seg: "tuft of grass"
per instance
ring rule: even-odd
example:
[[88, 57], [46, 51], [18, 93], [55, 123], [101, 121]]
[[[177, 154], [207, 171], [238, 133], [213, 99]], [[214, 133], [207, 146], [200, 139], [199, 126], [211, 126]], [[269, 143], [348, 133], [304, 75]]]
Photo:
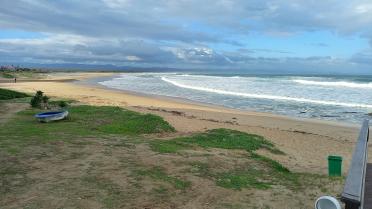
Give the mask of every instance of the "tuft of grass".
[[270, 188], [272, 183], [263, 181], [260, 178], [262, 174], [262, 171], [253, 169], [247, 171], [235, 172], [237, 171], [231, 172], [227, 172], [218, 174], [218, 178], [216, 180], [216, 184], [219, 186], [236, 190], [240, 190], [243, 188], [251, 188], [262, 189], [266, 189]]
[[242, 149], [251, 152], [261, 148], [265, 148], [271, 151], [276, 152], [280, 152], [275, 148], [273, 144], [266, 140], [261, 136], [242, 132], [234, 130], [226, 129], [220, 128], [222, 129], [216, 129], [210, 130], [204, 133], [199, 133], [188, 137], [184, 137], [167, 140], [158, 140], [151, 142], [151, 146], [153, 150], [162, 153], [172, 153], [195, 146], [199, 146], [205, 148], [211, 148], [234, 149]]
[[147, 176], [153, 179], [168, 183], [172, 185], [177, 189], [184, 190], [191, 186], [191, 182], [180, 179], [175, 177], [169, 176], [165, 173], [164, 169], [160, 167], [153, 167], [153, 168], [142, 170], [137, 171], [137, 174], [141, 176]]
[[181, 150], [188, 149], [186, 148], [191, 148], [192, 146], [188, 144], [177, 140], [174, 139], [170, 140], [160, 140], [152, 141], [150, 144], [152, 150], [162, 153], [175, 153]]
[[107, 133], [118, 134], [122, 133], [133, 134], [146, 134], [166, 132], [174, 132], [175, 130], [168, 122], [164, 121], [161, 117], [154, 115], [150, 114], [146, 114], [142, 115], [135, 112], [129, 111], [125, 111], [127, 112], [116, 118], [121, 121], [118, 123], [112, 122], [104, 125], [100, 127], [100, 130]]
[[207, 163], [199, 162], [198, 161], [190, 163], [191, 167], [189, 171], [199, 177], [213, 180], [218, 186], [235, 190], [241, 190], [245, 188], [264, 189], [268, 189], [277, 186], [283, 186], [293, 191], [303, 191], [309, 188], [320, 188], [321, 190], [325, 190], [325, 185], [334, 184], [341, 184], [344, 179], [343, 177], [334, 178], [324, 175], [305, 173], [299, 173], [291, 172], [279, 163], [264, 156], [258, 155], [254, 153], [251, 153], [250, 159], [256, 160], [244, 166], [225, 171], [218, 171]]
[[0, 100], [7, 100], [21, 98], [29, 97], [29, 95], [24, 93], [11, 90], [5, 89], [1, 89], [0, 87]]
[[207, 164], [209, 163], [195, 162], [190, 163], [191, 167], [190, 171], [197, 176], [215, 181], [216, 185], [226, 188], [237, 190], [240, 190], [244, 188], [267, 189], [274, 185], [278, 184], [285, 185], [292, 185], [294, 179], [295, 180], [294, 176], [295, 174], [288, 171], [285, 171], [276, 167], [269, 165], [265, 162], [263, 165], [261, 161], [257, 161], [246, 165], [246, 166], [226, 171], [217, 171], [212, 167]]
[[249, 157], [253, 162], [242, 168], [233, 169], [228, 171], [217, 171], [210, 167], [207, 163], [195, 162], [191, 163], [191, 169], [190, 171], [200, 177], [211, 179], [215, 181], [217, 186], [238, 190], [245, 188], [267, 189], [274, 185], [284, 185], [290, 187], [296, 187], [298, 184], [298, 175], [289, 171], [288, 169], [278, 162], [254, 152], [257, 150], [263, 148], [267, 149], [276, 154], [283, 154], [280, 150], [276, 149], [274, 145], [261, 136], [228, 129], [214, 129], [204, 133], [200, 133], [187, 137], [182, 137], [169, 140], [157, 140], [150, 143], [152, 149], [161, 153], [174, 153], [186, 149], [191, 149], [195, 147], [229, 149], [238, 149], [245, 150], [249, 153]]
[[276, 161], [261, 155], [251, 152], [250, 157], [256, 161], [254, 164], [242, 169], [242, 168], [235, 170], [219, 173], [215, 175], [217, 180], [216, 183], [220, 186], [233, 189], [240, 190], [243, 188], [249, 188], [266, 189], [271, 188], [272, 185], [283, 185], [287, 187], [296, 188], [300, 187], [299, 175], [291, 172], [285, 167], [283, 165]]
[[39, 123], [33, 116], [41, 110], [30, 109], [17, 113], [16, 117], [6, 123], [0, 125], [0, 149], [4, 149], [10, 152], [15, 153], [23, 147], [30, 144], [41, 143], [51, 141], [62, 140], [71, 141], [71, 139], [77, 139], [92, 136], [103, 136], [107, 134], [133, 136], [144, 134], [167, 132], [172, 132], [176, 130], [160, 117], [147, 114], [142, 114], [117, 107], [101, 107], [82, 105], [84, 106], [72, 106], [68, 109], [70, 113], [68, 118], [62, 121], [47, 123]]
[[288, 169], [278, 162], [269, 158], [252, 152], [251, 155], [252, 158], [260, 161], [264, 163], [268, 166], [270, 167], [277, 172], [284, 173], [290, 173], [290, 171]]

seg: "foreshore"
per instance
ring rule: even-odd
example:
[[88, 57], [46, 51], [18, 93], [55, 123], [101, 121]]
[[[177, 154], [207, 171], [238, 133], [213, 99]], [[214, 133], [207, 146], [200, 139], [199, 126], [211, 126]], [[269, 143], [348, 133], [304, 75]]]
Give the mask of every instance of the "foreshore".
[[30, 81], [19, 79], [17, 83], [0, 81], [0, 88], [6, 88], [31, 93], [40, 90], [49, 96], [72, 99], [84, 104], [118, 106], [141, 112], [152, 113], [161, 116], [175, 127], [177, 131], [186, 133], [202, 131], [215, 128], [228, 128], [261, 135], [274, 143], [286, 155], [273, 155], [264, 151], [266, 155], [278, 161], [293, 171], [327, 174], [327, 155], [339, 155], [343, 157], [343, 173], [347, 171], [353, 149], [359, 130], [359, 125], [308, 119], [301, 119], [265, 113], [235, 110], [211, 105], [194, 103], [171, 98], [150, 96], [106, 88], [96, 85], [73, 81], [83, 81], [87, 79], [116, 75], [112, 73], [52, 73], [42, 79]]

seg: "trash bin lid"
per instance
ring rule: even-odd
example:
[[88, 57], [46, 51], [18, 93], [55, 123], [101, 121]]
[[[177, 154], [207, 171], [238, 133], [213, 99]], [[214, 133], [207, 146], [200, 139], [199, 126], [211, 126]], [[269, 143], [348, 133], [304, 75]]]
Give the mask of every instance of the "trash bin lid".
[[332, 155], [328, 156], [328, 160], [335, 160], [342, 161], [342, 157], [341, 156], [337, 156]]

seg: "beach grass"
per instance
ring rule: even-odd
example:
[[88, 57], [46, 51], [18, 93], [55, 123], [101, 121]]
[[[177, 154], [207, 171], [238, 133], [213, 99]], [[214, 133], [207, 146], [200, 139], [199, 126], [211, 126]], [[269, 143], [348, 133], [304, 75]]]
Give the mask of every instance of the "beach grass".
[[167, 175], [164, 168], [157, 166], [158, 167], [154, 167], [147, 169], [139, 170], [135, 173], [140, 176], [146, 176], [151, 178], [157, 181], [159, 181], [171, 184], [174, 188], [182, 190], [184, 190], [190, 187], [191, 186], [191, 182], [189, 181], [183, 180], [179, 178]]
[[251, 188], [265, 190], [277, 185], [281, 185], [293, 189], [298, 189], [301, 185], [299, 181], [301, 175], [290, 171], [278, 162], [263, 156], [257, 157], [258, 155], [254, 153], [250, 153], [250, 155], [246, 158], [250, 160], [250, 162], [232, 169], [228, 169], [221, 171], [215, 168], [214, 166], [204, 162], [198, 162], [198, 161], [190, 163], [190, 172], [200, 177], [213, 180], [217, 186], [235, 190], [241, 190], [244, 188]]
[[31, 97], [28, 94], [24, 93], [11, 90], [5, 89], [0, 88], [0, 100], [8, 100], [20, 98]]
[[28, 109], [17, 113], [15, 117], [7, 123], [0, 126], [0, 149], [4, 148], [13, 153], [15, 153], [21, 148], [29, 144], [40, 142], [56, 141], [61, 140], [69, 141], [73, 139], [93, 136], [116, 135], [130, 135], [132, 136], [144, 134], [152, 134], [166, 132], [174, 132], [175, 130], [168, 122], [164, 121], [161, 117], [149, 114], [142, 114], [117, 107], [113, 107], [103, 106], [99, 107], [95, 106], [82, 105], [80, 106], [72, 106], [68, 109], [70, 113], [68, 118], [61, 121], [50, 123], [40, 123], [32, 116], [42, 111], [37, 109]]
[[251, 188], [265, 190], [277, 186], [284, 186], [293, 190], [298, 190], [305, 187], [310, 182], [314, 182], [314, 179], [328, 179], [321, 175], [316, 178], [314, 176], [303, 173], [292, 172], [287, 168], [277, 161], [262, 155], [255, 153], [259, 149], [266, 149], [275, 154], [284, 154], [270, 142], [265, 139], [261, 136], [228, 129], [214, 129], [203, 133], [194, 134], [190, 136], [164, 140], [154, 140], [149, 143], [153, 151], [164, 154], [176, 154], [185, 151], [200, 148], [206, 149], [211, 148], [234, 150], [243, 150], [247, 151], [247, 158], [249, 163], [231, 169], [219, 170], [214, 168], [214, 166], [204, 162], [192, 162], [189, 172], [203, 178], [213, 180], [217, 186], [235, 190], [241, 190], [244, 188]]
[[261, 136], [242, 132], [234, 130], [226, 129], [220, 128], [222, 129], [216, 129], [210, 130], [204, 133], [200, 133], [190, 136], [186, 137], [182, 137], [169, 140], [154, 140], [151, 144], [152, 150], [162, 153], [172, 153], [195, 146], [206, 148], [236, 149], [240, 149], [245, 150], [250, 152], [262, 148], [264, 148], [277, 153], [281, 152], [275, 148], [273, 144], [266, 140]]
[[337, 184], [344, 181], [344, 177], [330, 178], [326, 175], [294, 172], [290, 171], [278, 162], [269, 158], [251, 152], [247, 159], [249, 162], [243, 165], [238, 166], [234, 166], [234, 168], [230, 169], [219, 170], [216, 165], [206, 162], [195, 161], [190, 163], [190, 169], [187, 171], [199, 177], [214, 181], [216, 185], [225, 188], [240, 191], [244, 189], [250, 189], [265, 190], [283, 187], [292, 191], [301, 192], [310, 188], [319, 188], [323, 191], [327, 190], [328, 184]]

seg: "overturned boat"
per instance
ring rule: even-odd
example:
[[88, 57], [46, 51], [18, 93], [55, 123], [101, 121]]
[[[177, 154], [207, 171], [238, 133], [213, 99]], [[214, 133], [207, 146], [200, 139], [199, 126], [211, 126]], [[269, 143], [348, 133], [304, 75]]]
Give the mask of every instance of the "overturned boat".
[[64, 111], [56, 111], [46, 112], [40, 113], [35, 115], [35, 119], [36, 118], [41, 122], [47, 122], [60, 120], [64, 119], [68, 116], [69, 112], [66, 110], [62, 110]]

